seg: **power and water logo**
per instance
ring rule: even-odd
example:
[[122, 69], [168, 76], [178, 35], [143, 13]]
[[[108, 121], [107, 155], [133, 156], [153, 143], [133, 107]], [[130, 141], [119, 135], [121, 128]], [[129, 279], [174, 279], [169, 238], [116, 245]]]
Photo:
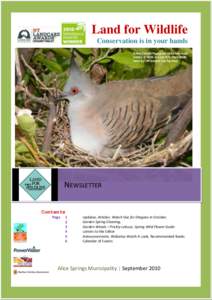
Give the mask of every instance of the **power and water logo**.
[[62, 44], [65, 45], [85, 45], [86, 43], [86, 28], [85, 23], [80, 22], [77, 22], [73, 23], [63, 23], [62, 26]]
[[20, 185], [24, 190], [32, 199], [36, 200], [49, 188], [50, 184], [43, 175], [40, 174], [37, 170], [33, 170], [20, 184]]

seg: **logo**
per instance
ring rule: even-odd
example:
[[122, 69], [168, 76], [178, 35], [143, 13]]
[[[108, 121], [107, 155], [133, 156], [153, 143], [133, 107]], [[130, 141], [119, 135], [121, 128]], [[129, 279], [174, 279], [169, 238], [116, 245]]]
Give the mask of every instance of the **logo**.
[[32, 258], [30, 257], [13, 257], [13, 267], [32, 267]]
[[84, 23], [63, 23], [62, 26], [62, 44], [65, 45], [84, 45], [86, 42], [86, 28]]
[[23, 249], [18, 248], [14, 248], [13, 251], [16, 252], [34, 252], [32, 253], [40, 252], [40, 249], [39, 249], [34, 246], [30, 248], [21, 248]]
[[49, 188], [50, 184], [37, 170], [33, 170], [21, 183], [20, 185], [23, 189], [32, 199], [36, 200]]
[[55, 38], [60, 36], [60, 32], [41, 31], [40, 28], [33, 28], [32, 33], [33, 34], [32, 41], [35, 42], [45, 42], [49, 43], [50, 42], [54, 42]]
[[18, 41], [25, 42], [29, 42], [30, 40], [30, 34], [28, 30], [26, 29], [24, 29], [20, 31], [18, 35]]
[[26, 223], [15, 223], [13, 229], [13, 240], [16, 242], [26, 242], [27, 240], [27, 227]]

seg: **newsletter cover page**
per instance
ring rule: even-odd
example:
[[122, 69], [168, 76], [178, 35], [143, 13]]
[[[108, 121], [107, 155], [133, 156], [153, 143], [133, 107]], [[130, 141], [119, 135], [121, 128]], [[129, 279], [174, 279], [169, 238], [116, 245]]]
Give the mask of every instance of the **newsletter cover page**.
[[28, 298], [134, 299], [156, 298], [210, 298], [210, 31], [210, 2], [168, 2], [9, 2], [2, 3], [2, 211], [2, 295], [3, 299]]

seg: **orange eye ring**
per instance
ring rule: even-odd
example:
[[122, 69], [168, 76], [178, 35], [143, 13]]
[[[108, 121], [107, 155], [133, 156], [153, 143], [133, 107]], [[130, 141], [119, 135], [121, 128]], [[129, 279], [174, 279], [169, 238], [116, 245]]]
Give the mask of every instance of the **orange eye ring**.
[[80, 91], [78, 87], [72, 87], [70, 91], [70, 94], [73, 95], [77, 95]]

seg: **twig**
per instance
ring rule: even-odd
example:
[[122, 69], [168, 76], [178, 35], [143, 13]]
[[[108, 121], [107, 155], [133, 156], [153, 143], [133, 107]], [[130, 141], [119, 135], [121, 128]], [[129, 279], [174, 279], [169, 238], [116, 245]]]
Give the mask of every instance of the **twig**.
[[23, 144], [24, 143], [31, 153], [34, 158], [38, 164], [39, 167], [41, 164], [49, 167], [50, 166], [51, 166], [47, 160], [41, 155], [40, 156], [39, 150], [35, 141], [34, 138], [31, 138], [32, 147], [31, 144], [24, 138], [26, 137], [20, 137], [20, 142], [21, 140]]
[[42, 151], [46, 153], [47, 152], [50, 150], [50, 146], [51, 142], [52, 132], [55, 121], [56, 115], [56, 109], [55, 104], [53, 100], [54, 99], [50, 99], [49, 108], [49, 113], [48, 118], [47, 125], [44, 137], [44, 141], [42, 149]]
[[142, 166], [148, 166], [157, 164], [161, 163], [166, 165], [169, 164], [174, 161], [179, 157], [187, 152], [190, 148], [192, 144], [192, 132], [188, 132], [190, 133], [177, 142], [164, 149], [160, 151], [157, 151], [154, 153], [145, 158], [140, 162]]
[[52, 88], [49, 88], [40, 80], [35, 71], [25, 60], [23, 55], [21, 55], [21, 59], [26, 67], [28, 68], [36, 80], [40, 85], [42, 88], [43, 89], [49, 91], [49, 92], [52, 96]]
[[29, 91], [27, 87], [25, 87], [25, 92], [28, 97], [29, 97], [31, 101], [35, 102], [47, 107], [48, 109], [49, 107], [49, 105], [46, 101], [45, 97], [39, 97], [35, 96]]
[[16, 58], [15, 56], [15, 64], [16, 70], [17, 80], [18, 84], [21, 83], [23, 75], [22, 77], [22, 75], [20, 62], [19, 58], [18, 49], [16, 49], [15, 54]]
[[45, 106], [49, 108], [49, 104], [46, 101], [44, 97], [39, 97], [35, 96], [29, 91], [27, 87], [22, 85], [23, 84], [18, 84], [20, 85], [16, 85], [15, 90], [16, 93], [21, 92], [23, 92], [31, 99], [29, 100], [40, 104]]
[[[48, 91], [51, 91], [55, 92], [56, 90], [57, 89], [53, 87], [49, 87], [47, 88], [42, 87], [39, 89], [44, 90], [48, 89]], [[63, 92], [59, 90], [61, 93]]]
[[115, 49], [113, 48], [109, 48], [111, 49], [108, 49], [106, 53], [105, 52], [105, 56], [104, 54], [103, 56], [99, 58], [94, 60], [89, 66], [86, 71], [87, 72], [89, 72], [93, 65], [99, 62], [104, 59], [109, 58], [111, 57], [107, 56]]
[[181, 165], [184, 167], [190, 167], [190, 165], [184, 162], [180, 162], [180, 166]]
[[155, 143], [159, 135], [160, 131], [160, 128], [155, 134], [152, 139], [151, 143], [152, 151], [154, 151], [155, 147]]
[[38, 165], [40, 164], [40, 160], [38, 154], [34, 151], [33, 147], [29, 144], [25, 137], [19, 137], [20, 141], [27, 147], [34, 158], [38, 164]]
[[18, 161], [20, 163], [22, 163], [22, 167], [24, 163], [24, 165], [29, 166], [37, 166], [36, 161], [33, 159], [26, 158], [26, 157], [16, 153], [15, 155], [16, 163], [17, 166], [18, 164], [17, 165]]
[[15, 87], [15, 93], [24, 92], [25, 90], [25, 86], [24, 88], [23, 84], [17, 84]]
[[[60, 165], [65, 167], [69, 167], [70, 166], [66, 163], [62, 161], [57, 157], [56, 157], [54, 153], [49, 152], [46, 154], [44, 154], [46, 157], [51, 159], [54, 160], [55, 163], [59, 163]], [[57, 164], [56, 166], [58, 166]]]
[[122, 145], [119, 145], [114, 154], [112, 158], [112, 160], [116, 160], [120, 152]]

